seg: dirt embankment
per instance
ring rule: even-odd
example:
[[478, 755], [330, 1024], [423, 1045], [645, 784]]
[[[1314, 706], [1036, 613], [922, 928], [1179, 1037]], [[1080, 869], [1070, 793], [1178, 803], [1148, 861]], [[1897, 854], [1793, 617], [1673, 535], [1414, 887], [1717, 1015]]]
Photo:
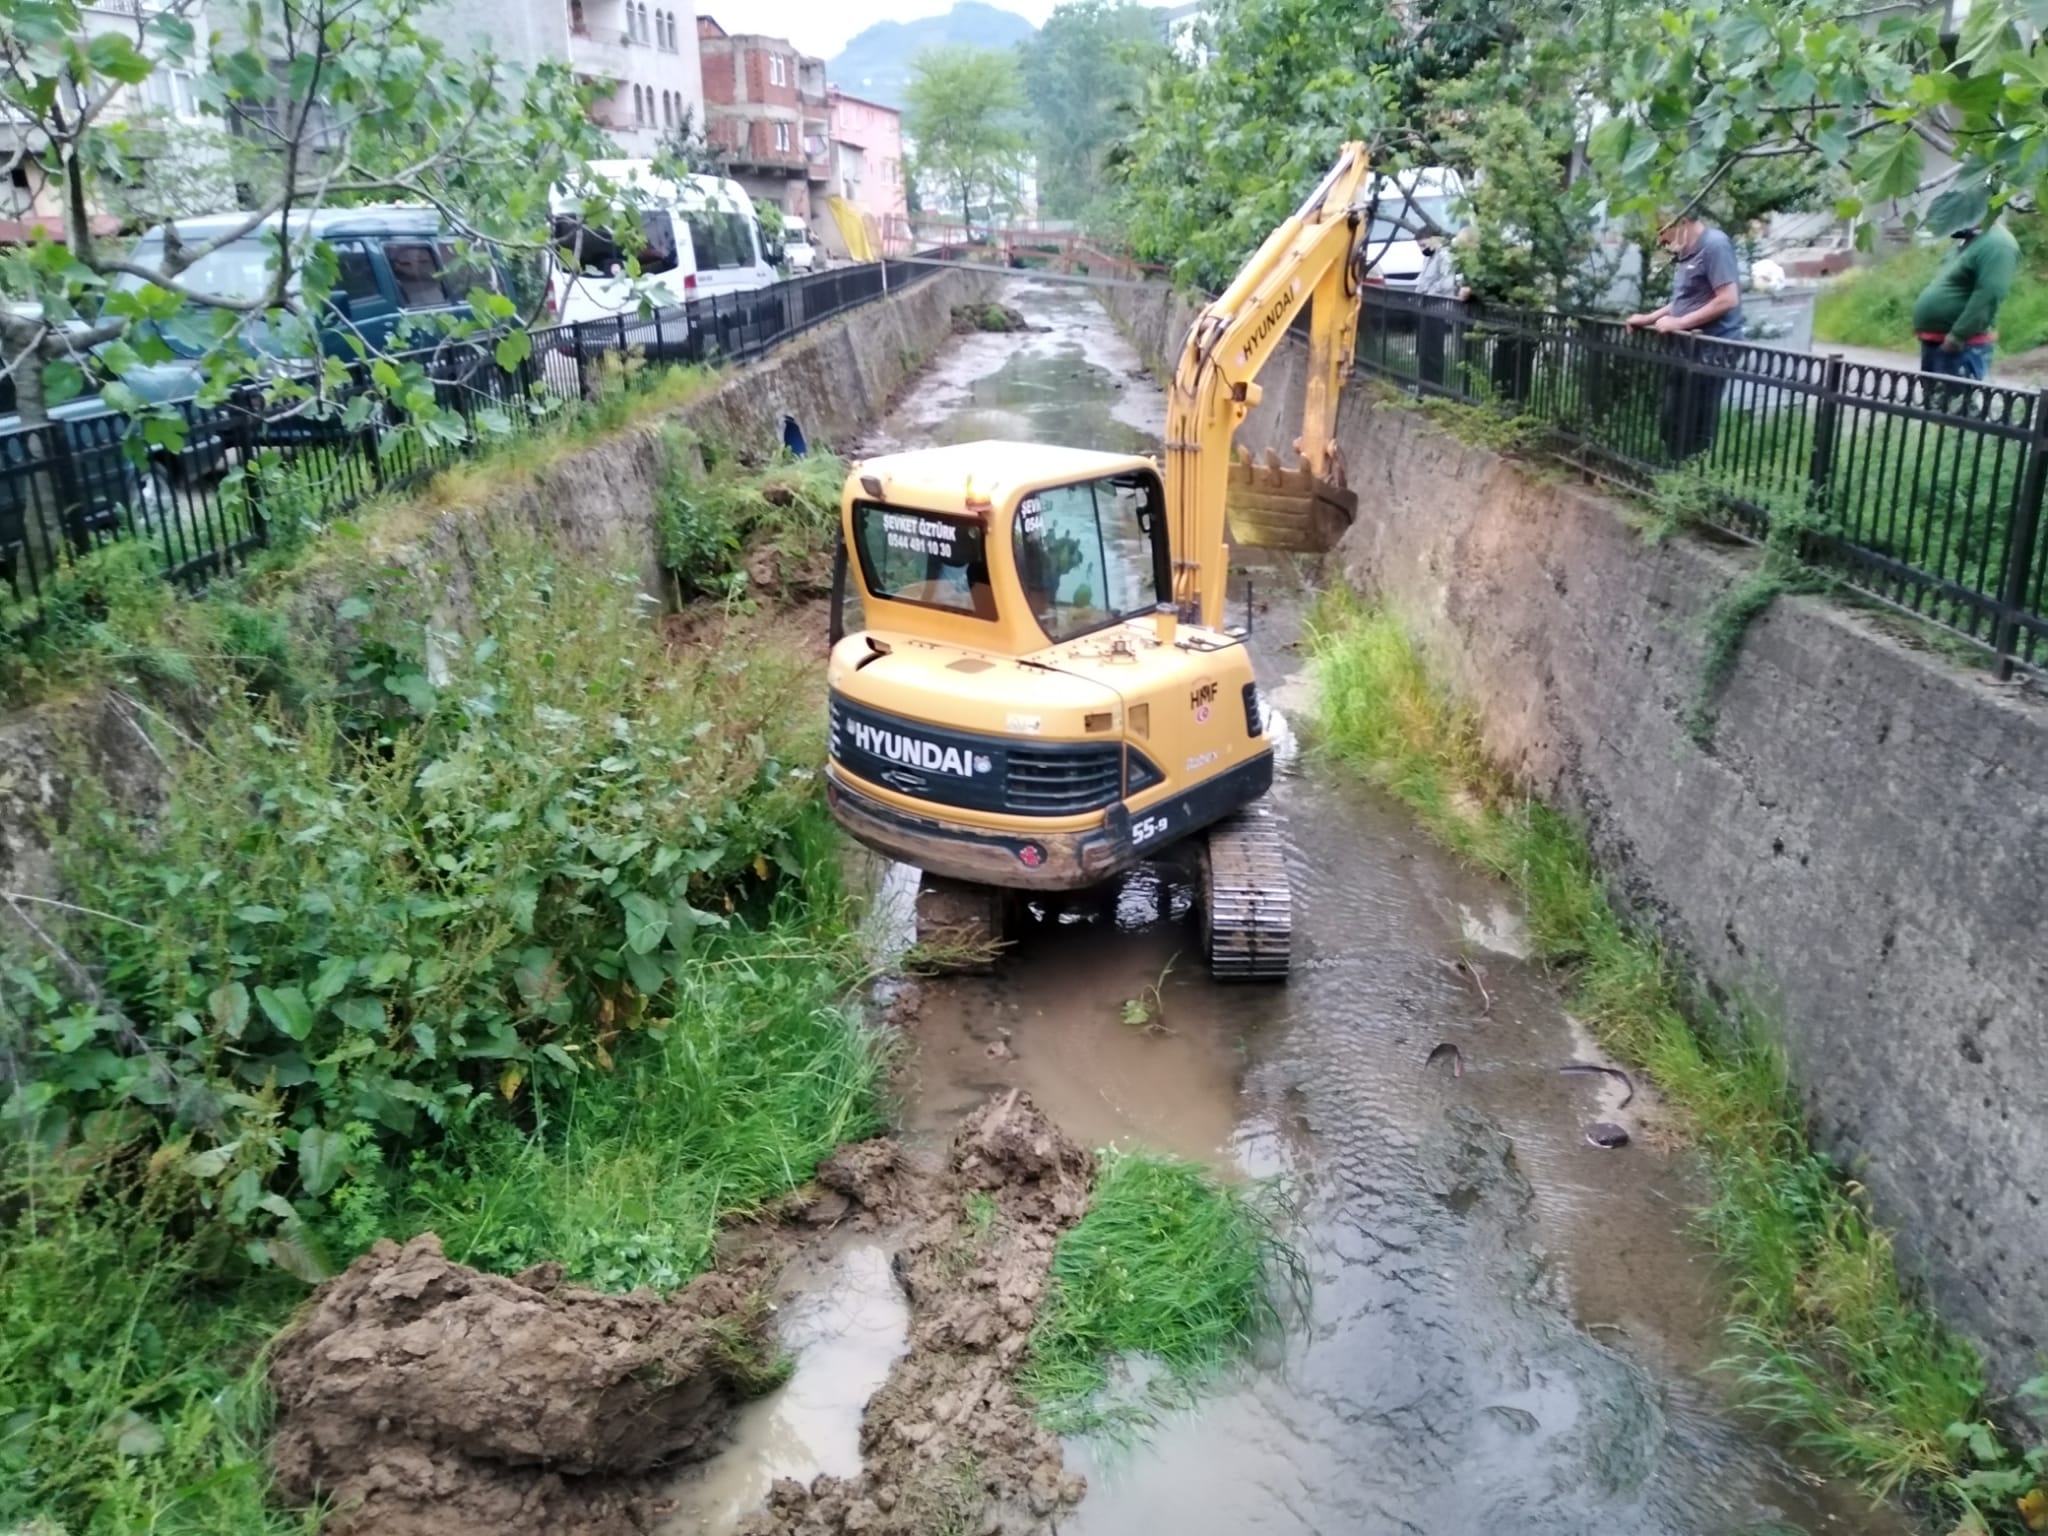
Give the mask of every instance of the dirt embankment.
[[908, 1231], [894, 1266], [912, 1307], [911, 1344], [863, 1415], [863, 1476], [777, 1484], [766, 1509], [741, 1526], [744, 1536], [1038, 1532], [1085, 1487], [1062, 1472], [1059, 1442], [1039, 1429], [1009, 1383], [1026, 1347], [1058, 1234], [1085, 1210], [1091, 1162], [1019, 1092], [986, 1104], [962, 1124], [942, 1170], [917, 1168], [889, 1138], [842, 1147], [775, 1215], [729, 1234], [717, 1267], [671, 1297], [610, 1295], [565, 1285], [551, 1264], [505, 1279], [449, 1262], [433, 1235], [377, 1246], [319, 1292], [305, 1317], [281, 1339], [270, 1371], [279, 1414], [272, 1452], [280, 1495], [296, 1502], [330, 1501], [329, 1536], [494, 1536], [521, 1530], [572, 1536], [637, 1536], [659, 1526], [674, 1468], [711, 1457], [725, 1444], [737, 1406], [777, 1379], [767, 1300], [780, 1270], [801, 1246], [843, 1222]]
[[773, 1275], [767, 1250], [699, 1279], [667, 1300], [645, 1293], [617, 1296], [561, 1285], [557, 1266], [542, 1265], [513, 1279], [487, 1275], [445, 1259], [437, 1239], [427, 1234], [402, 1246], [384, 1241], [320, 1291], [310, 1312], [280, 1343], [270, 1372], [280, 1415], [272, 1453], [280, 1493], [295, 1501], [332, 1500], [328, 1536], [455, 1536], [521, 1530], [615, 1536], [649, 1527], [646, 1474], [663, 1465], [700, 1459], [718, 1450], [736, 1407], [768, 1373], [773, 1357], [761, 1292]]

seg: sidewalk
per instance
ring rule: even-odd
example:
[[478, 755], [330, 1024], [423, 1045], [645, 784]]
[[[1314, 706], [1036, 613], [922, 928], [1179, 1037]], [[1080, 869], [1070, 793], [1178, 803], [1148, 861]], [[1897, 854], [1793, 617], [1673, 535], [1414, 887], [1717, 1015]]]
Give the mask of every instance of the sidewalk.
[[[1987, 382], [2015, 388], [2032, 389], [2048, 386], [2048, 346], [2016, 354], [1999, 354], [1994, 357]], [[1826, 342], [1816, 338], [1812, 348], [1813, 356], [1824, 358], [1838, 353], [1846, 363], [1919, 371], [1919, 356], [1917, 350], [1910, 352]]]

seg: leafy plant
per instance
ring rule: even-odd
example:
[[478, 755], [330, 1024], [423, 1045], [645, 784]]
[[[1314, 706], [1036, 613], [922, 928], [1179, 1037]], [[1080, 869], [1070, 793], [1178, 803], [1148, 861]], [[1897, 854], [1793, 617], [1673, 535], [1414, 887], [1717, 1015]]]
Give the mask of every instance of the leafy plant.
[[1175, 956], [1167, 962], [1154, 982], [1150, 983], [1135, 996], [1125, 1000], [1121, 1009], [1122, 1021], [1128, 1026], [1141, 1029], [1150, 1034], [1167, 1034], [1172, 1032], [1165, 1023], [1166, 1011], [1163, 996], [1163, 988], [1179, 956]]
[[340, 1149], [360, 1124], [394, 1146], [610, 1066], [619, 1044], [664, 1017], [704, 938], [791, 863], [789, 830], [811, 800], [817, 724], [786, 709], [804, 661], [794, 656], [666, 656], [628, 577], [557, 557], [528, 534], [500, 525], [471, 551], [472, 622], [427, 628], [438, 577], [387, 572], [341, 613], [358, 627], [352, 692], [332, 689], [296, 711], [244, 688], [217, 688], [206, 734], [161, 744], [176, 771], [166, 805], [144, 822], [83, 781], [63, 860], [80, 911], [67, 941], [94, 958], [97, 984], [82, 994], [54, 961], [13, 990], [32, 1068], [5, 1106], [10, 1120], [51, 1134], [95, 1110], [128, 1105], [160, 1117], [192, 1176], [218, 1189], [226, 1216], [260, 1225], [270, 1196], [324, 1197], [350, 1166]]

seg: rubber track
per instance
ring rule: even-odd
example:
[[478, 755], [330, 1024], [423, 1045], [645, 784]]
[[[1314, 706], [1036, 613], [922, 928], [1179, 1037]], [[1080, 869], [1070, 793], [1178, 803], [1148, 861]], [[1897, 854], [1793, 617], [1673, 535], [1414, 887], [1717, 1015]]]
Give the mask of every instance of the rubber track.
[[1204, 901], [1204, 920], [1211, 975], [1220, 980], [1285, 980], [1291, 960], [1292, 904], [1280, 815], [1262, 799], [1213, 826], [1208, 833]]

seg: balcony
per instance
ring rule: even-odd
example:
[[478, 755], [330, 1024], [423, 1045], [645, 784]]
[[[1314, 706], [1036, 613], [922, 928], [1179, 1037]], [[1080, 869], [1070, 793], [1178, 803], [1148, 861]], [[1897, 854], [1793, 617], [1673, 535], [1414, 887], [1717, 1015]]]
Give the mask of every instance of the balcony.
[[641, 45], [632, 42], [624, 32], [594, 27], [582, 32], [570, 31], [569, 60], [572, 70], [581, 77], [596, 80], [623, 81], [629, 79], [632, 50]]

